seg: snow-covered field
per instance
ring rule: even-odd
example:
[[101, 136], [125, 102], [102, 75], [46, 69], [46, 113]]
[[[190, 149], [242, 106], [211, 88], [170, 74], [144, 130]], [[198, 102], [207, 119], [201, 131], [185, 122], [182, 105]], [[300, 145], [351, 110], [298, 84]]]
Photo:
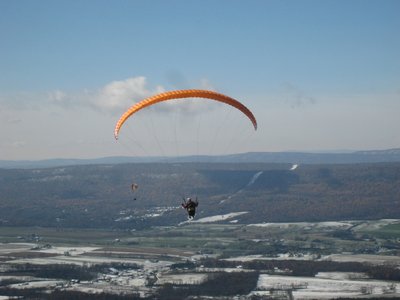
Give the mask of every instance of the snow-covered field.
[[295, 227], [308, 228], [310, 229], [315, 228], [334, 228], [347, 229], [355, 225], [356, 224], [352, 221], [344, 221], [340, 222], [319, 222], [315, 223], [305, 222], [280, 223], [264, 223], [250, 224], [246, 226], [267, 227], [273, 227], [282, 229], [286, 229]]
[[25, 283], [10, 284], [9, 287], [12, 288], [24, 289], [41, 288], [53, 288], [63, 283], [65, 281], [61, 280], [35, 280], [37, 281], [23, 282]]
[[168, 274], [160, 276], [157, 281], [157, 285], [162, 285], [167, 283], [180, 285], [181, 284], [200, 284], [207, 280], [208, 276], [208, 274], [204, 273], [186, 273], [182, 274]]
[[231, 261], [244, 262], [258, 260], [305, 260], [324, 261], [324, 260], [340, 262], [357, 262], [373, 264], [378, 265], [396, 265], [400, 267], [400, 257], [398, 256], [381, 255], [365, 254], [334, 254], [330, 255], [322, 256], [317, 259], [315, 255], [311, 254], [299, 254], [295, 255], [286, 253], [282, 253], [276, 256], [251, 255], [234, 257], [227, 258], [222, 260]]
[[358, 226], [353, 229], [358, 230], [376, 230], [388, 225], [393, 224], [399, 224], [400, 222], [400, 220], [398, 219], [381, 219], [381, 220], [361, 221], [356, 225]]
[[151, 209], [148, 210], [148, 213], [142, 215], [136, 216], [129, 210], [123, 210], [119, 212], [119, 215], [121, 215], [121, 217], [115, 219], [114, 221], [117, 222], [129, 221], [133, 219], [141, 219], [156, 218], [161, 216], [165, 214], [164, 213], [176, 210], [182, 208], [179, 206], [175, 206], [177, 207], [155, 207]]
[[[82, 266], [88, 266], [98, 264], [120, 263], [125, 265], [130, 264], [136, 264], [139, 268], [120, 270], [111, 268], [103, 274], [98, 273], [98, 279], [88, 282], [82, 282], [71, 280], [60, 280], [49, 278], [40, 278], [29, 276], [0, 276], [0, 282], [7, 281], [13, 281], [18, 283], [8, 284], [8, 287], [15, 289], [23, 289], [46, 288], [50, 290], [61, 289], [79, 291], [90, 293], [99, 293], [104, 292], [117, 294], [124, 293], [129, 294], [133, 292], [138, 292], [144, 295], [150, 292], [148, 285], [149, 278], [154, 277], [156, 273], [167, 282], [175, 282], [174, 277], [163, 277], [163, 274], [168, 274], [170, 267], [174, 262], [163, 260], [154, 260], [135, 258], [126, 258], [110, 257], [112, 251], [104, 251], [104, 253], [98, 253], [98, 247], [70, 247], [56, 246], [41, 248], [34, 244], [2, 244], [4, 254], [5, 252], [8, 258], [2, 265], [9, 266], [28, 263], [32, 265], [71, 264]], [[12, 253], [21, 253], [21, 251], [37, 253], [38, 252], [54, 254], [54, 256], [47, 257], [15, 258]], [[206, 279], [205, 275], [195, 275], [189, 276], [185, 282], [183, 274], [181, 279], [176, 278], [176, 280], [186, 283], [190, 281], [194, 284]], [[119, 250], [114, 253], [118, 254], [125, 254]], [[95, 256], [89, 255], [95, 252]], [[181, 259], [187, 259], [186, 256]]]
[[30, 243], [0, 243], [0, 255], [3, 255], [18, 252], [23, 251], [27, 251], [36, 246], [36, 244]]
[[[244, 214], [249, 213], [247, 212], [233, 212], [227, 214], [211, 216], [198, 219], [190, 220], [185, 221], [178, 224], [179, 226], [182, 225], [193, 223], [210, 223], [223, 221], [231, 219]], [[237, 220], [233, 220], [232, 223], [237, 223]]]
[[292, 222], [272, 223], [266, 222], [246, 225], [248, 226], [283, 229], [298, 228], [309, 230], [316, 229], [328, 230], [331, 229], [338, 229], [345, 230], [351, 228], [351, 230], [358, 231], [367, 230], [365, 231], [372, 230], [370, 231], [376, 230], [388, 225], [393, 224], [400, 224], [400, 219], [382, 219], [380, 220], [372, 220], [368, 221], [362, 220], [340, 221], [314, 222]]
[[[199, 284], [207, 280], [213, 272], [249, 272], [253, 270], [243, 268], [242, 262], [257, 260], [301, 260], [349, 262], [359, 262], [371, 264], [382, 264], [400, 267], [400, 257], [395, 255], [351, 254], [347, 248], [339, 253], [328, 255], [308, 254], [306, 248], [303, 254], [291, 252], [270, 256], [263, 252], [247, 252], [265, 254], [246, 255], [227, 258], [223, 260], [238, 262], [229, 268], [205, 268], [199, 260], [205, 257], [219, 257], [216, 253], [205, 254], [189, 248], [174, 248], [161, 250], [155, 246], [128, 247], [124, 244], [104, 247], [62, 246], [39, 245], [32, 243], [9, 243], [0, 245], [1, 271], [0, 281], [12, 288], [19, 289], [30, 289], [44, 286], [50, 290], [59, 289], [76, 290], [92, 293], [106, 292], [113, 293], [128, 293], [138, 292], [143, 295], [148, 295], [164, 284], [182, 285]], [[250, 294], [266, 295], [278, 298], [283, 295], [291, 296], [295, 299], [333, 299], [341, 297], [373, 297], [400, 296], [400, 282], [394, 282], [373, 280], [363, 273], [349, 272], [320, 272], [314, 277], [300, 277], [290, 276], [290, 270], [273, 269], [273, 272], [266, 271], [260, 273], [271, 273], [276, 275], [260, 274], [256, 289]], [[89, 282], [80, 282], [28, 276], [12, 276], [8, 268], [25, 263], [33, 265], [70, 264], [85, 266], [100, 264], [119, 263], [127, 265], [134, 264], [138, 267], [105, 270], [98, 274], [98, 277]], [[348, 221], [311, 223], [307, 222], [291, 223], [267, 223], [244, 225], [243, 229], [250, 231], [249, 226], [256, 226], [262, 229], [251, 229], [256, 233], [273, 229], [283, 229], [282, 232], [300, 229], [325, 234], [337, 229], [348, 230], [374, 230], [386, 225], [399, 223], [400, 220], [385, 219], [373, 221]], [[220, 221], [231, 220], [248, 212], [242, 211], [221, 215], [211, 216], [182, 223], [211, 223]], [[177, 261], [198, 263], [195, 269], [176, 269], [170, 267]], [[263, 237], [252, 236], [247, 239], [255, 242], [267, 240]], [[280, 242], [287, 242], [285, 237]], [[244, 252], [234, 252], [240, 255]], [[188, 229], [183, 227], [183, 232]]]
[[332, 279], [337, 280], [347, 280], [364, 279], [368, 279], [368, 275], [366, 273], [354, 272], [320, 272], [315, 275], [316, 278]]
[[317, 260], [315, 255], [311, 254], [299, 254], [295, 255], [286, 253], [283, 253], [276, 256], [251, 255], [245, 256], [233, 257], [224, 259], [222, 260], [231, 261], [244, 262], [248, 261], [261, 260]]
[[116, 258], [112, 258], [104, 256], [90, 256], [81, 255], [77, 256], [57, 256], [45, 258], [31, 258], [17, 259], [8, 261], [8, 263], [18, 264], [22, 264], [27, 263], [35, 265], [63, 264], [71, 264], [83, 266], [84, 265], [90, 265], [110, 263], [116, 263], [135, 264], [139, 266], [143, 267], [147, 269], [156, 269], [169, 266], [174, 262], [166, 261], [161, 261], [153, 262], [149, 260], [145, 259]]
[[81, 255], [85, 253], [91, 252], [100, 248], [96, 247], [64, 247], [58, 246], [56, 247], [52, 246], [52, 247], [40, 249], [38, 252], [53, 254], [63, 255], [74, 256]]
[[253, 294], [264, 295], [270, 295], [270, 290], [291, 291], [294, 299], [334, 299], [340, 297], [357, 297], [369, 295], [378, 297], [384, 294], [398, 295], [396, 293], [400, 291], [400, 283], [379, 281], [375, 280], [351, 280], [347, 279], [343, 280], [347, 275], [343, 273], [342, 278], [336, 273], [335, 277], [329, 278], [296, 277], [290, 276], [278, 276], [262, 274], [260, 276], [257, 285], [257, 290], [253, 292]]
[[241, 215], [248, 213], [249, 212], [234, 212], [229, 214], [210, 216], [211, 217], [206, 217], [196, 220], [190, 221], [193, 223], [210, 223], [215, 222], [222, 221], [234, 218]]
[[399, 266], [400, 268], [400, 257], [398, 256], [381, 255], [365, 254], [333, 254], [331, 255], [323, 257], [325, 258], [323, 259], [328, 260], [340, 262], [366, 262], [366, 263], [379, 265], [386, 264], [395, 264]]

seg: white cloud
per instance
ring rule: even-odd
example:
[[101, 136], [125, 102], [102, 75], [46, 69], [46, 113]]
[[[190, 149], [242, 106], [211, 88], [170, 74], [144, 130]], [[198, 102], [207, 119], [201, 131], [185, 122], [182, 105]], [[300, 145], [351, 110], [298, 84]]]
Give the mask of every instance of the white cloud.
[[72, 92], [59, 89], [43, 92], [20, 92], [11, 95], [5, 94], [0, 95], [0, 107], [11, 109], [28, 110], [38, 110], [52, 106], [68, 109], [73, 109], [86, 107], [105, 112], [119, 112], [129, 107], [137, 101], [154, 94], [165, 91], [163, 87], [157, 86], [153, 89], [148, 89], [146, 78], [142, 76], [134, 77], [119, 81], [114, 81], [105, 85], [105, 86], [93, 91], [87, 89]]
[[[96, 90], [66, 91], [60, 89], [44, 92], [21, 92], [11, 95], [0, 95], [0, 107], [22, 110], [41, 110], [45, 108], [57, 107], [63, 109], [75, 109], [88, 108], [100, 112], [115, 114], [121, 113], [137, 102], [149, 96], [164, 92], [165, 88], [159, 85], [152, 88], [148, 87], [147, 78], [142, 76], [128, 78], [124, 80], [110, 82]], [[187, 113], [195, 113], [201, 111], [209, 111], [215, 109], [215, 104], [208, 102], [209, 101], [199, 103], [199, 99], [190, 99], [186, 101], [184, 106], [180, 105], [181, 101], [169, 101], [158, 105], [152, 108], [155, 112], [159, 111], [162, 112], [175, 110]], [[199, 84], [200, 88], [204, 89], [215, 90], [207, 79], [202, 79]]]
[[[96, 97], [91, 96], [92, 100], [91, 101], [92, 106], [103, 111], [116, 112], [121, 112], [123, 111], [138, 101], [150, 96], [160, 93], [165, 92], [164, 86], [157, 86], [153, 89], [149, 89], [147, 86], [147, 81], [145, 77], [141, 76], [139, 77], [129, 78], [122, 81], [114, 81], [106, 85], [97, 92]], [[177, 111], [192, 114], [201, 111], [208, 111], [216, 107], [207, 102], [201, 102], [201, 109], [199, 109], [199, 99], [190, 99], [185, 101], [185, 105], [178, 105], [182, 103], [180, 100], [164, 102], [157, 105], [151, 109], [155, 112]], [[205, 89], [213, 90], [213, 87], [207, 79], [202, 79], [200, 82], [200, 88]]]
[[114, 81], [108, 84], [99, 90], [95, 99], [92, 99], [92, 105], [97, 108], [102, 110], [121, 111], [121, 109], [125, 109], [132, 105], [135, 102], [144, 98], [148, 97], [153, 94], [159, 93], [164, 91], [164, 87], [158, 86], [154, 90], [150, 90], [145, 86], [147, 85], [146, 78], [142, 76], [130, 78], [122, 81]]
[[159, 93], [165, 90], [160, 86], [155, 87], [153, 90], [148, 88], [146, 78], [142, 76], [138, 76], [118, 81], [113, 81], [94, 91], [86, 89], [76, 92], [68, 92], [59, 90], [55, 90], [47, 93], [47, 99], [49, 103], [54, 105], [72, 109], [80, 107], [85, 107], [93, 109], [97, 111], [106, 112], [111, 114], [123, 111], [132, 105], [136, 102], [153, 94]]

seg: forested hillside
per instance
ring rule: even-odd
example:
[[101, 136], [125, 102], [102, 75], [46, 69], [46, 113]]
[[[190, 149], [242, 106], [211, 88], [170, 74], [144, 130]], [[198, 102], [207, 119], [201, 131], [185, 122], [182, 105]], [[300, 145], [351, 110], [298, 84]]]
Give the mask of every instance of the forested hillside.
[[[291, 164], [233, 164], [201, 163], [163, 164], [144, 163], [134, 164], [85, 165], [42, 169], [0, 169], [0, 224], [10, 226], [105, 227], [113, 227], [134, 229], [154, 225], [175, 225], [185, 220], [185, 212], [179, 207], [183, 196], [198, 196], [200, 203], [197, 218], [233, 212], [249, 212], [236, 218], [241, 223], [292, 221], [316, 221], [354, 219], [398, 218], [400, 214], [400, 163], [316, 165], [300, 165], [296, 170], [290, 170]], [[136, 192], [132, 192], [131, 183], [137, 183], [139, 187]]]

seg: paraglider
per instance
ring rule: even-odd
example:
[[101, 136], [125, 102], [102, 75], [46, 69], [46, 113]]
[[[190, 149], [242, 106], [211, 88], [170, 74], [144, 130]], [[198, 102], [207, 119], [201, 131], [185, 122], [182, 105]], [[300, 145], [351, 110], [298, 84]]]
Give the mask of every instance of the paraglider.
[[194, 202], [191, 198], [187, 198], [186, 201], [184, 197], [183, 199], [183, 203], [180, 205], [185, 209], [186, 209], [188, 213], [188, 219], [190, 220], [194, 219], [194, 217], [196, 212], [196, 208], [198, 205], [198, 201], [196, 196], [196, 200]]
[[136, 191], [138, 188], [138, 184], [134, 183], [131, 185], [131, 187], [132, 191]]
[[[135, 193], [139, 186], [137, 185], [139, 184], [133, 183], [132, 182], [131, 189], [132, 191], [135, 195]], [[133, 200], [136, 200], [136, 196], [134, 196]]]
[[252, 123], [255, 130], [257, 130], [257, 122], [252, 112], [245, 106], [237, 100], [223, 94], [208, 90], [191, 89], [187, 90], [178, 90], [161, 93], [144, 99], [128, 108], [125, 112], [120, 118], [117, 123], [114, 130], [114, 135], [115, 139], [118, 139], [119, 132], [122, 126], [128, 118], [140, 110], [144, 108], [155, 104], [161, 102], [175, 99], [198, 98], [203, 98], [225, 103], [234, 107], [242, 112], [246, 116], [247, 116]]
[[[181, 99], [183, 100], [192, 98], [202, 98], [207, 100], [211, 100], [223, 103], [231, 106], [237, 109], [246, 117], [250, 120], [255, 130], [257, 130], [257, 121], [253, 113], [247, 107], [237, 100], [226, 95], [214, 91], [197, 89], [189, 89], [185, 90], [177, 90], [160, 93], [144, 99], [134, 104], [125, 111], [118, 120], [114, 129], [114, 136], [117, 141], [118, 139], [120, 130], [124, 124], [132, 115], [145, 108], [165, 101]], [[196, 213], [196, 208], [198, 205], [197, 196], [195, 202], [191, 198], [183, 199], [182, 207], [187, 210], [189, 220], [193, 219]], [[138, 188], [138, 184], [132, 184], [131, 188], [134, 193]], [[135, 196], [134, 200], [136, 200]]]

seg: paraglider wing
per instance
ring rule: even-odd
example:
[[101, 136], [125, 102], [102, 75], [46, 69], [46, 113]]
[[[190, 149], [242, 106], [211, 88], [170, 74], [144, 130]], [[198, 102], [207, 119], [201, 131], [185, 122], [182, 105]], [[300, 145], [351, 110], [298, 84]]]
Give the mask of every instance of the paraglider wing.
[[[131, 188], [132, 191], [134, 195], [135, 195], [137, 189], [139, 188], [138, 184], [134, 183], [132, 183]], [[133, 200], [136, 200], [136, 196], [135, 196], [134, 196]]]
[[138, 184], [134, 183], [131, 185], [131, 188], [133, 192], [137, 190], [138, 188]]
[[249, 118], [253, 125], [255, 130], [257, 129], [257, 122], [252, 112], [248, 108], [238, 101], [230, 97], [223, 94], [212, 91], [206, 90], [190, 89], [188, 90], [179, 90], [166, 92], [162, 93], [146, 98], [130, 107], [120, 118], [117, 123], [115, 127], [114, 132], [115, 139], [118, 139], [118, 135], [121, 127], [128, 118], [139, 110], [157, 103], [174, 99], [189, 98], [204, 98], [221, 102], [225, 103], [232, 106], [236, 108], [245, 114]]

